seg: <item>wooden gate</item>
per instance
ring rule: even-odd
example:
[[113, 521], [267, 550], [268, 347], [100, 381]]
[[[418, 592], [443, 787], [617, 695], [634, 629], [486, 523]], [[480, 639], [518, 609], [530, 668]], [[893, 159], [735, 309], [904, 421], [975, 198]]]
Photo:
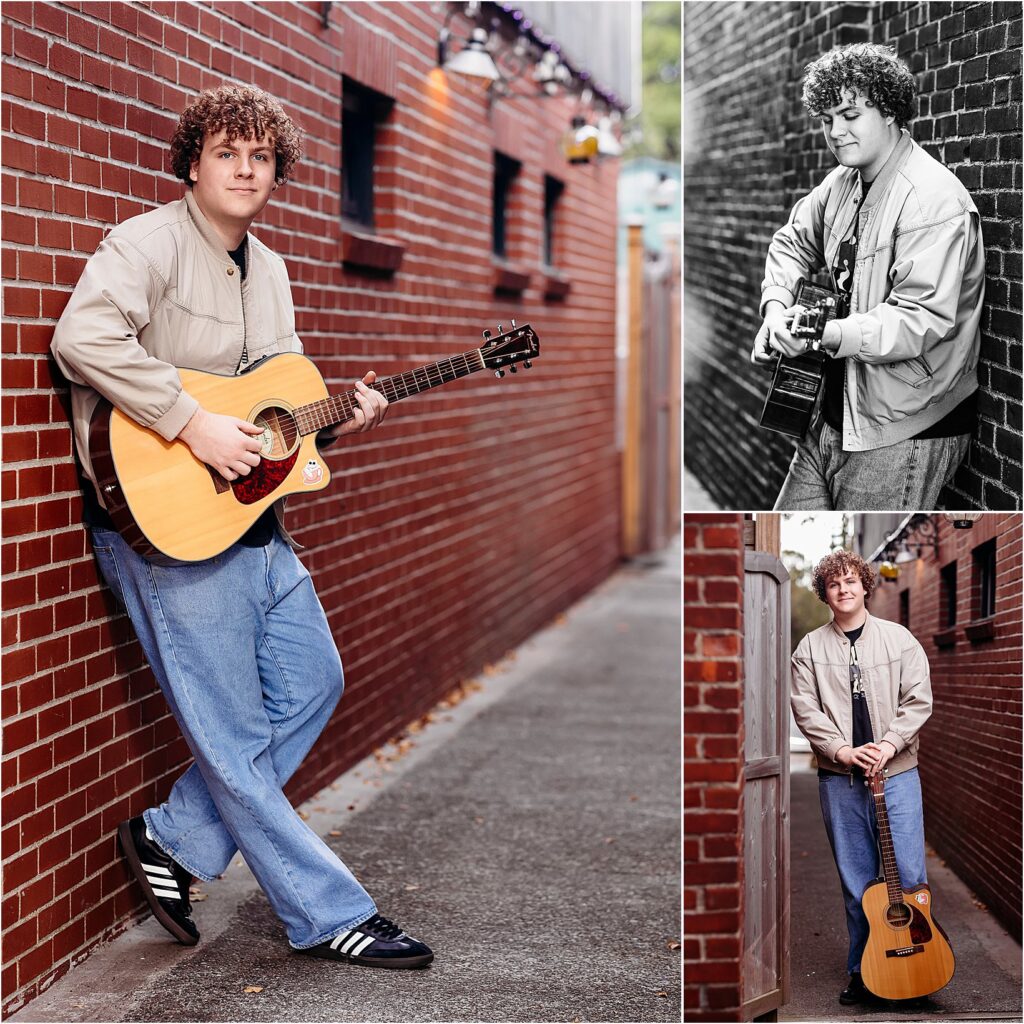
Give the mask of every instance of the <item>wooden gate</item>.
[[745, 556], [744, 612], [745, 741], [744, 756], [744, 944], [742, 968], [742, 1020], [775, 1020], [777, 1011], [789, 998], [789, 691], [790, 665], [789, 650], [790, 608], [789, 573], [775, 554], [748, 550]]

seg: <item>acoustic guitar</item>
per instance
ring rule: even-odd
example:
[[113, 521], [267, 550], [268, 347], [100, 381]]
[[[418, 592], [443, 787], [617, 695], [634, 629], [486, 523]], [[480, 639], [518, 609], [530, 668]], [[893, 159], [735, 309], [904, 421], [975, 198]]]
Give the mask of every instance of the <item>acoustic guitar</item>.
[[881, 849], [882, 877], [866, 886], [862, 898], [862, 907], [869, 924], [869, 935], [861, 962], [862, 980], [867, 989], [881, 998], [896, 1000], [909, 999], [932, 994], [948, 984], [954, 973], [954, 957], [946, 934], [934, 919], [932, 895], [926, 883], [904, 891], [899, 876], [884, 796], [884, 775], [879, 773], [865, 780], [873, 795]]
[[811, 343], [806, 351], [794, 357], [779, 356], [760, 419], [760, 425], [764, 428], [803, 439], [811, 422], [824, 377], [827, 354], [821, 351], [820, 342], [825, 325], [830, 320], [844, 315], [845, 297], [837, 293], [801, 280], [795, 293], [794, 304], [804, 308], [794, 318], [789, 330], [793, 337], [806, 339]]
[[[168, 441], [102, 400], [90, 421], [89, 448], [99, 490], [116, 529], [134, 550], [154, 563], [192, 562], [215, 557], [237, 541], [270, 505], [286, 495], [323, 490], [332, 476], [315, 442], [318, 431], [352, 418], [358, 406], [354, 391], [330, 397], [324, 380], [311, 360], [298, 353], [282, 353], [262, 359], [242, 375], [228, 376], [185, 368], [179, 369], [182, 386], [209, 412], [234, 416], [262, 426], [260, 463], [245, 476], [230, 482], [197, 458], [183, 441]], [[487, 368], [502, 378], [506, 369], [513, 373], [539, 355], [539, 339], [529, 324], [517, 327], [493, 337], [486, 330], [482, 347], [376, 381], [371, 385], [392, 403]]]

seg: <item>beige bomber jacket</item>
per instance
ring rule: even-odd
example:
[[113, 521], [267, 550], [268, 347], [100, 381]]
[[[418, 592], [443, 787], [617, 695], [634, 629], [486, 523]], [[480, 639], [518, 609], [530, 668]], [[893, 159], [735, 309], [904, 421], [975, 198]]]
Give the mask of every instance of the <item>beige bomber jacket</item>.
[[[932, 697], [929, 664], [921, 645], [905, 627], [867, 614], [864, 629], [856, 645], [869, 715], [876, 742], [889, 741], [897, 752], [885, 768], [892, 776], [916, 767], [920, 730], [932, 712]], [[849, 672], [850, 645], [845, 635], [833, 621], [805, 635], [792, 656], [791, 705], [798, 727], [812, 745], [819, 768], [850, 775], [850, 768], [834, 760], [841, 747], [852, 744], [852, 701]]]
[[[118, 224], [104, 237], [85, 269], [55, 329], [50, 349], [61, 371], [71, 383], [72, 420], [76, 447], [86, 478], [96, 484], [88, 449], [89, 422], [101, 395], [126, 414], [170, 441], [175, 438], [198, 408], [198, 402], [183, 389], [176, 366], [230, 375], [272, 353], [303, 350], [295, 331], [293, 305], [285, 262], [249, 233], [247, 271], [245, 279], [189, 191], [183, 198]], [[282, 501], [274, 507], [282, 518]], [[242, 363], [244, 345], [248, 362]]]

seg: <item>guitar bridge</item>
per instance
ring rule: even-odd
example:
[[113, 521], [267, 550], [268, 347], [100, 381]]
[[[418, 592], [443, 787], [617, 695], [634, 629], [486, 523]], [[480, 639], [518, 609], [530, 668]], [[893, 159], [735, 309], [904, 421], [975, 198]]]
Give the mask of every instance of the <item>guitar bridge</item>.
[[924, 951], [924, 945], [912, 945], [914, 946], [904, 947], [898, 949], [886, 950], [886, 957], [904, 957], [913, 955]]

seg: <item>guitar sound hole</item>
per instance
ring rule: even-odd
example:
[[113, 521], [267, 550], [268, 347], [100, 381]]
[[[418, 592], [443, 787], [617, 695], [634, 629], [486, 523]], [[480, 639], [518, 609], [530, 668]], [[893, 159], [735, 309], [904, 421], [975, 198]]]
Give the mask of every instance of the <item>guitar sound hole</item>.
[[251, 421], [262, 428], [263, 434], [257, 438], [261, 443], [260, 457], [272, 460], [279, 460], [285, 458], [296, 448], [300, 441], [295, 419], [289, 411], [280, 407], [268, 406], [259, 410], [251, 417]]
[[905, 928], [910, 924], [911, 918], [911, 910], [905, 903], [889, 904], [886, 913], [886, 921], [891, 927], [898, 928]]

